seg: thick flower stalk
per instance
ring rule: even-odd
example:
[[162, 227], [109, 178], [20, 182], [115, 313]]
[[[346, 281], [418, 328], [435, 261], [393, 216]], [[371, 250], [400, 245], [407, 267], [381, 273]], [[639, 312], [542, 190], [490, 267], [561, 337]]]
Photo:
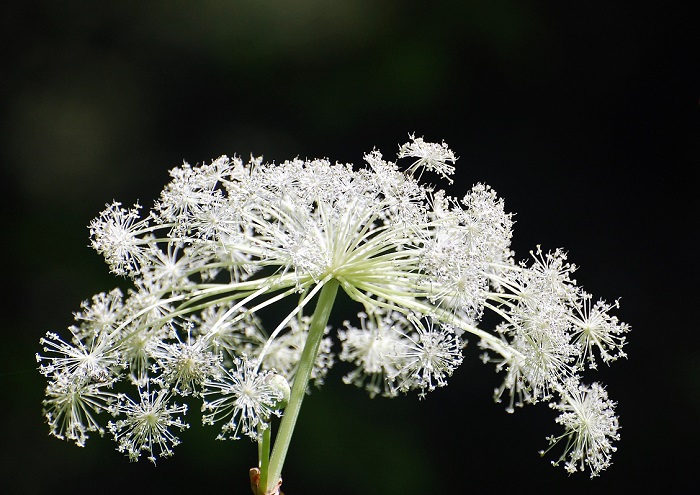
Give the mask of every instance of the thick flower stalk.
[[[337, 359], [351, 366], [343, 381], [365, 388], [372, 395], [393, 396], [416, 389], [420, 397], [445, 384], [462, 361], [466, 341], [472, 337], [504, 378], [494, 397], [512, 409], [545, 400], [562, 413], [557, 421], [567, 431], [550, 442], [568, 439], [561, 460], [569, 471], [588, 468], [593, 477], [608, 466], [613, 441], [618, 439], [616, 415], [602, 386], [582, 384], [582, 372], [621, 357], [628, 326], [608, 313], [618, 304], [596, 301], [570, 278], [575, 269], [562, 250], [543, 251], [538, 245], [524, 261], [515, 261], [510, 245], [513, 222], [502, 201], [487, 185], [476, 184], [461, 199], [418, 182], [424, 172], [439, 174], [451, 182], [456, 156], [445, 144], [429, 143], [414, 137], [399, 149], [398, 158], [410, 160], [404, 170], [375, 151], [366, 154], [364, 168], [318, 160], [293, 160], [275, 164], [224, 156], [195, 168], [186, 163], [170, 172], [172, 179], [148, 213], [113, 202], [90, 225], [91, 245], [104, 256], [113, 273], [133, 279], [133, 288], [125, 295], [118, 288], [83, 303], [67, 340], [49, 332], [43, 340], [39, 369], [48, 381], [44, 407], [52, 434], [84, 445], [90, 431], [105, 432], [102, 418], [115, 417], [106, 424], [121, 450], [133, 461], [146, 451], [150, 460], [169, 455], [180, 440], [169, 430], [186, 428], [186, 407], [175, 404], [178, 396], [200, 401], [204, 423], [220, 425], [219, 439], [247, 436], [260, 443], [260, 461], [252, 476], [254, 490], [259, 494], [278, 492], [282, 467], [304, 396], [311, 382], [321, 384]], [[338, 326], [329, 321], [338, 290], [358, 304], [358, 318]], [[486, 311], [501, 320], [492, 330], [479, 325]], [[273, 419], [282, 416], [271, 451]]]

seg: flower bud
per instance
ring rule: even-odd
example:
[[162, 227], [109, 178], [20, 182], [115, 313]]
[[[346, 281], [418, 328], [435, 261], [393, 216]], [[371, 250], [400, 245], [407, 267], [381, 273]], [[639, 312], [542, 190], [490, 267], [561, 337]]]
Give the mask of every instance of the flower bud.
[[277, 404], [277, 409], [281, 410], [285, 408], [289, 400], [291, 392], [291, 389], [289, 384], [285, 377], [276, 373], [272, 373], [267, 376], [266, 380], [269, 386], [274, 390], [280, 393], [281, 397]]

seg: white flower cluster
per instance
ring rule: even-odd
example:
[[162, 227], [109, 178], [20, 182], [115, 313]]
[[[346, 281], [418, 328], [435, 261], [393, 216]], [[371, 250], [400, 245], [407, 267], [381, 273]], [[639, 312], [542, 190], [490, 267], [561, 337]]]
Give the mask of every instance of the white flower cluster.
[[[171, 430], [185, 428], [186, 406], [174, 403], [178, 396], [201, 399], [204, 423], [221, 423], [220, 438], [237, 438], [242, 434], [258, 440], [273, 416], [280, 415], [288, 382], [293, 382], [309, 329], [309, 306], [322, 287], [333, 279], [361, 309], [356, 323], [347, 321], [336, 333], [340, 352], [333, 353], [332, 327], [327, 327], [311, 376], [319, 385], [337, 358], [352, 367], [343, 380], [365, 388], [373, 396], [417, 390], [421, 396], [443, 385], [461, 363], [467, 335], [477, 338], [487, 360], [505, 375], [495, 399], [506, 399], [508, 409], [545, 400], [562, 413], [557, 421], [567, 433], [550, 441], [568, 440], [563, 459], [568, 470], [588, 468], [593, 476], [609, 465], [610, 442], [617, 439], [618, 420], [602, 386], [580, 384], [582, 371], [621, 357], [628, 326], [608, 314], [618, 303], [596, 302], [570, 278], [574, 269], [563, 251], [533, 250], [529, 261], [515, 262], [510, 247], [513, 222], [501, 199], [487, 185], [477, 184], [460, 199], [421, 184], [416, 177], [428, 170], [449, 179], [457, 159], [447, 146], [412, 138], [399, 148], [399, 157], [416, 160], [404, 171], [375, 151], [365, 155], [366, 167], [298, 159], [275, 164], [224, 156], [196, 168], [185, 164], [171, 171], [172, 179], [148, 214], [142, 216], [139, 204], [129, 209], [114, 201], [90, 225], [92, 246], [104, 256], [112, 272], [133, 279], [133, 287], [125, 296], [118, 288], [84, 302], [66, 341], [52, 332], [41, 340], [40, 370], [48, 379], [44, 409], [52, 434], [83, 445], [90, 431], [102, 432], [101, 416], [113, 416], [107, 425], [122, 451], [135, 460], [144, 451], [151, 460], [170, 454], [179, 441]], [[491, 332], [478, 326], [487, 311], [502, 321]]]

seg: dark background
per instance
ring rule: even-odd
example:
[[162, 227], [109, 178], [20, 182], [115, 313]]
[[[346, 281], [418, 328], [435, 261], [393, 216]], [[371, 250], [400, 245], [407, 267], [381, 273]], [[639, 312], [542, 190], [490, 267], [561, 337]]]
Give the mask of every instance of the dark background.
[[632, 326], [626, 359], [587, 378], [603, 381], [618, 404], [623, 436], [611, 468], [592, 481], [585, 473], [570, 476], [538, 456], [547, 435], [559, 432], [546, 405], [527, 407], [510, 416], [490, 396], [501, 379], [479, 360], [475, 340], [449, 386], [419, 401], [416, 396], [370, 400], [362, 391], [342, 385], [340, 368], [305, 402], [284, 473], [286, 494], [339, 494], [505, 493], [526, 487], [545, 493], [669, 493], [689, 493], [695, 486], [700, 437], [700, 351], [695, 300], [697, 200], [695, 172], [700, 162], [700, 44], [697, 2], [578, 2], [495, 0], [440, 2], [359, 0], [86, 2], [6, 1], [0, 9], [0, 139], [3, 273], [2, 344], [0, 348], [0, 487], [4, 493], [247, 493], [247, 469], [257, 462], [254, 444], [214, 442], [215, 429], [198, 427], [196, 413], [173, 459], [129, 463], [107, 438], [92, 437], [85, 449], [50, 437], [41, 415], [44, 380], [35, 369], [39, 338], [48, 330], [64, 332], [81, 300], [125, 282], [110, 276], [101, 258], [88, 247], [87, 223], [111, 200], [150, 205], [168, 179], [167, 170], [186, 161], [195, 164], [224, 154], [261, 155], [276, 162], [297, 156], [361, 163], [363, 154], [377, 146], [390, 160], [411, 131], [432, 141], [445, 140], [460, 158], [452, 194], [461, 195], [475, 182], [489, 183], [517, 216], [513, 246], [520, 260], [539, 242], [546, 249], [564, 247], [578, 266], [577, 281], [596, 296], [622, 300], [618, 316]]

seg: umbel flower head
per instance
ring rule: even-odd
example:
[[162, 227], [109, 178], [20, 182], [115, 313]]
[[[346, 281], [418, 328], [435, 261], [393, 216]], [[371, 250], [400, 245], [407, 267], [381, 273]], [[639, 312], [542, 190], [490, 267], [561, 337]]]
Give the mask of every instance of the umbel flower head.
[[[170, 171], [171, 179], [149, 212], [113, 201], [90, 225], [91, 247], [103, 255], [112, 273], [132, 279], [133, 289], [99, 294], [83, 303], [66, 340], [51, 332], [41, 340], [40, 371], [48, 380], [44, 410], [52, 435], [84, 445], [90, 432], [112, 431], [120, 450], [134, 460], [146, 451], [150, 460], [169, 455], [180, 441], [171, 430], [185, 428], [186, 407], [175, 404], [178, 396], [201, 401], [203, 422], [220, 425], [219, 439], [249, 436], [265, 445], [272, 419], [282, 415], [291, 384], [291, 401], [282, 418], [299, 413], [295, 394], [306, 392], [309, 379], [320, 385], [337, 359], [351, 367], [343, 381], [365, 388], [372, 395], [394, 396], [415, 390], [420, 397], [446, 384], [462, 362], [467, 338], [475, 339], [485, 362], [492, 362], [504, 378], [494, 397], [509, 409], [543, 401], [562, 413], [556, 421], [567, 431], [549, 442], [567, 440], [562, 458], [568, 471], [588, 469], [593, 477], [608, 466], [619, 424], [604, 387], [582, 383], [582, 373], [622, 357], [628, 326], [609, 313], [618, 304], [596, 301], [571, 278], [575, 269], [562, 249], [545, 250], [538, 246], [520, 261], [510, 249], [513, 221], [501, 198], [487, 185], [477, 184], [458, 198], [420, 182], [424, 173], [435, 173], [451, 182], [457, 158], [445, 143], [436, 144], [414, 137], [399, 148], [398, 157], [406, 166], [385, 159], [377, 149], [364, 155], [365, 166], [296, 159], [277, 164], [225, 156], [195, 167], [186, 163]], [[328, 304], [323, 295], [330, 286], [341, 290], [358, 305], [358, 319], [335, 326], [311, 314]], [[485, 312], [500, 320], [493, 329], [481, 326]]]

